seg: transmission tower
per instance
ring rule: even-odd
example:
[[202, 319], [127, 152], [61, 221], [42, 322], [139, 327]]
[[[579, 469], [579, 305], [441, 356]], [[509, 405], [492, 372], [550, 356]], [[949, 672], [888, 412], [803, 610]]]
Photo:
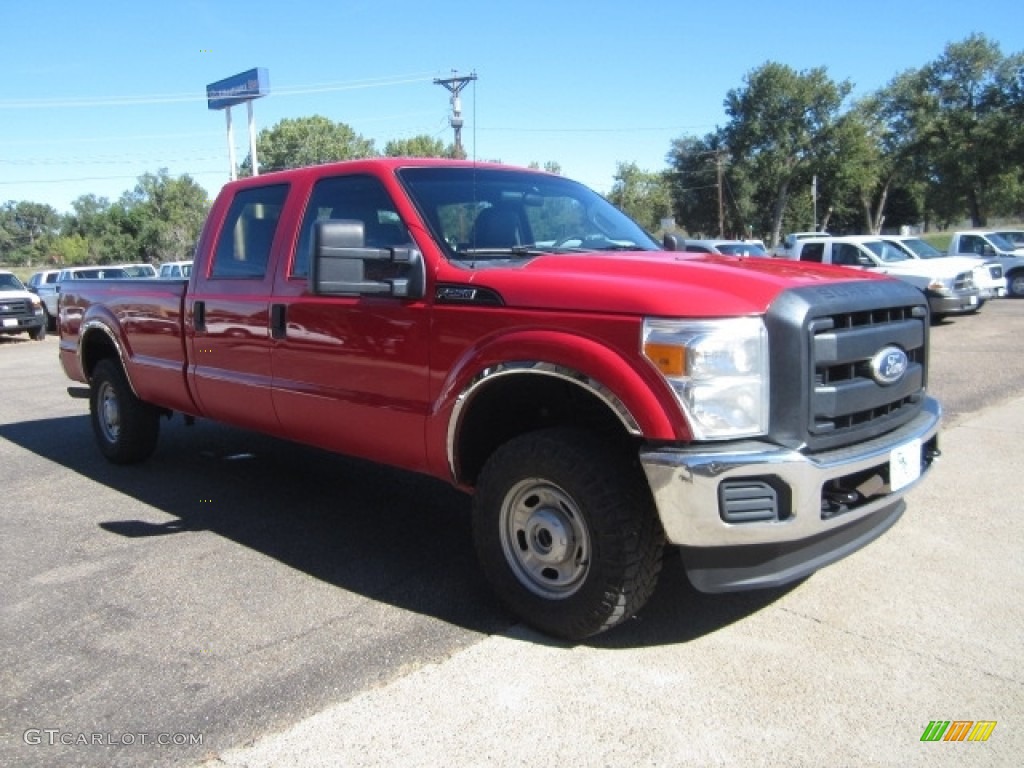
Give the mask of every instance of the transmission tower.
[[462, 159], [466, 157], [461, 138], [461, 132], [464, 121], [462, 117], [460, 93], [468, 83], [477, 79], [477, 75], [473, 72], [466, 76], [459, 76], [453, 72], [453, 77], [442, 79], [434, 79], [433, 83], [445, 87], [451, 94], [450, 100], [452, 112], [449, 121], [454, 133], [454, 151], [457, 158]]

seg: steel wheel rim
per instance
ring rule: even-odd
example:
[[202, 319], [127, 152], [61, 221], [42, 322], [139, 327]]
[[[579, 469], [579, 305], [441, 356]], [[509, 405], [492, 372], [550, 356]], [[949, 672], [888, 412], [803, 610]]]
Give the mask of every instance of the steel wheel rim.
[[109, 443], [116, 443], [120, 435], [121, 423], [119, 402], [114, 389], [107, 381], [100, 385], [97, 395], [97, 420], [104, 437]]
[[503, 552], [517, 580], [533, 593], [546, 599], [568, 598], [581, 588], [589, 571], [591, 555], [590, 535], [580, 510], [570, 496], [557, 486], [540, 478], [529, 478], [518, 483], [506, 495], [500, 511], [500, 533]]

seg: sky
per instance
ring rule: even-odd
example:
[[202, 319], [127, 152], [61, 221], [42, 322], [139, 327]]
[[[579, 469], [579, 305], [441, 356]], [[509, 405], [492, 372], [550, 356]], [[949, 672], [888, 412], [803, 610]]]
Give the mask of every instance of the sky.
[[[172, 176], [189, 175], [214, 197], [230, 175], [225, 114], [207, 109], [205, 85], [260, 66], [268, 70], [271, 94], [253, 102], [256, 131], [285, 119], [319, 115], [347, 124], [382, 151], [387, 141], [425, 134], [452, 143], [449, 93], [433, 79], [477, 74], [462, 92], [463, 142], [469, 157], [518, 165], [558, 163], [563, 173], [607, 195], [620, 162], [648, 171], [664, 170], [673, 139], [706, 134], [727, 123], [723, 102], [729, 90], [743, 88], [745, 75], [771, 60], [801, 71], [823, 66], [834, 81], [850, 80], [854, 98], [874, 92], [905, 70], [918, 68], [939, 57], [947, 45], [979, 32], [999, 44], [1004, 55], [1024, 51], [1024, 9], [1019, 0], [975, 0], [967, 6], [947, 0], [861, 0], [847, 3], [747, 0], [696, 3], [685, 0], [499, 0], [411, 2], [398, 0], [331, 0], [317, 3], [256, 0], [164, 0], [158, 3], [115, 0], [3, 0], [0, 19], [0, 199], [47, 203], [64, 214], [76, 198], [90, 193], [116, 201], [143, 174], [166, 168]], [[246, 107], [232, 109], [237, 161], [248, 155]]]

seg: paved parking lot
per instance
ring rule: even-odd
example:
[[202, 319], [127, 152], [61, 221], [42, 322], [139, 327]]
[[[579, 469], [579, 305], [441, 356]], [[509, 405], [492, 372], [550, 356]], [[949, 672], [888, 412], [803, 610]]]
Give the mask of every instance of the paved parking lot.
[[[512, 624], [490, 597], [472, 557], [465, 500], [438, 483], [218, 426], [169, 423], [154, 459], [141, 467], [114, 468], [102, 461], [91, 440], [84, 402], [67, 398], [53, 338], [40, 343], [0, 340], [0, 464], [4, 525], [0, 532], [0, 691], [0, 765], [545, 765], [568, 760], [577, 765], [1012, 765], [1024, 747], [1024, 554], [1018, 518], [1024, 507], [1015, 483], [1024, 424], [1024, 377], [1020, 357], [1024, 301], [1002, 301], [933, 329], [933, 387], [948, 409], [943, 458], [926, 483], [911, 492], [909, 511], [895, 528], [867, 549], [786, 590], [708, 597], [689, 590], [678, 562], [669, 561], [656, 597], [637, 619], [588, 643], [567, 647]], [[996, 728], [985, 743], [922, 743], [919, 738], [931, 720], [995, 720]]]

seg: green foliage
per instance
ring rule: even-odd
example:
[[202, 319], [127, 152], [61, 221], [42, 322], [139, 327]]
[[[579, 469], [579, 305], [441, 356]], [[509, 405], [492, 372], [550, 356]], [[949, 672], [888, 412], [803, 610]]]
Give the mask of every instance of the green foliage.
[[388, 141], [384, 149], [384, 155], [390, 157], [421, 157], [454, 158], [455, 154], [454, 145], [445, 146], [442, 140], [426, 135], [419, 135], [409, 139], [395, 140]]
[[[257, 138], [256, 149], [260, 170], [265, 172], [345, 160], [377, 156], [373, 139], [365, 139], [344, 123], [336, 123], [320, 115], [308, 117], [282, 120], [272, 127], [261, 131]], [[252, 156], [247, 156], [240, 169], [240, 176], [252, 175]]]
[[608, 198], [611, 202], [630, 216], [648, 231], [653, 232], [661, 229], [661, 220], [671, 215], [671, 195], [666, 174], [643, 171], [634, 163], [619, 163], [613, 186]]
[[758, 222], [760, 231], [770, 231], [772, 244], [778, 243], [791, 189], [801, 183], [808, 184], [815, 169], [827, 154], [831, 143], [837, 142], [836, 131], [842, 103], [853, 87], [848, 81], [836, 83], [829, 78], [824, 67], [798, 72], [783, 64], [768, 62], [747, 75], [745, 87], [732, 90], [726, 96], [725, 109], [730, 121], [722, 132], [733, 162], [750, 165], [749, 181], [758, 187], [752, 195], [755, 199], [771, 197], [770, 222]]
[[25, 265], [30, 266], [44, 262], [50, 247], [58, 232], [60, 217], [57, 211], [49, 205], [25, 201], [12, 201], [0, 206], [0, 260], [13, 265]]
[[0, 262], [26, 266], [118, 263], [143, 261], [152, 262], [188, 259], [191, 254], [207, 213], [208, 204], [206, 191], [188, 176], [172, 178], [165, 168], [154, 174], [144, 174], [133, 189], [124, 193], [116, 203], [94, 195], [81, 196], [72, 202], [72, 213], [61, 217], [52, 207], [34, 203], [10, 201], [0, 208]]
[[[775, 243], [783, 230], [809, 230], [815, 221], [835, 231], [872, 232], [905, 224], [935, 223], [942, 226], [969, 216], [977, 227], [992, 217], [1020, 215], [1024, 203], [1024, 52], [1004, 57], [997, 45], [980, 34], [949, 45], [939, 58], [919, 69], [901, 73], [882, 89], [848, 105], [849, 82], [833, 83], [822, 68], [801, 72], [771, 61], [747, 75], [744, 86], [729, 92], [725, 101], [729, 122], [708, 136], [676, 138], [669, 154], [673, 208], [679, 221], [690, 231], [717, 231], [717, 184], [708, 159], [727, 149], [729, 158], [722, 179], [726, 229], [764, 233]], [[810, 190], [817, 176], [817, 219]]]

